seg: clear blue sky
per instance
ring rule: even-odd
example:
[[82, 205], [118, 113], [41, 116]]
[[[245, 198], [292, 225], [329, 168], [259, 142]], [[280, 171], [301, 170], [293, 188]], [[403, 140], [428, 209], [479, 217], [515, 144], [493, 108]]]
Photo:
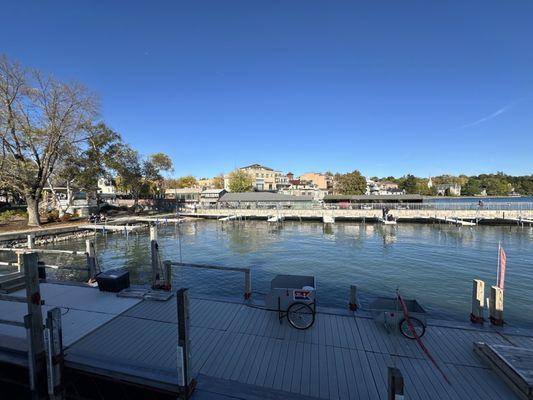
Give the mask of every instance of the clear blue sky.
[[100, 95], [103, 119], [143, 154], [164, 151], [174, 159], [176, 175], [212, 176], [255, 161], [276, 169], [300, 173], [312, 170], [342, 172], [358, 168], [366, 175], [402, 175], [409, 172], [423, 176], [445, 173], [476, 173], [502, 171], [513, 174], [533, 174], [533, 1], [347, 1], [277, 0], [149, 1], [16, 1], [3, 2], [0, 51], [28, 66], [39, 68], [61, 79], [81, 81]]

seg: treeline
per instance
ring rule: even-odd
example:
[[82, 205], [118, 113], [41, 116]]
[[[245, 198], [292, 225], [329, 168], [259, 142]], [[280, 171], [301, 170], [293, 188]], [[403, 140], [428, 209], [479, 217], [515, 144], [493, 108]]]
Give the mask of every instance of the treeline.
[[40, 206], [44, 189], [50, 190], [60, 204], [57, 190], [66, 188], [67, 198], [65, 209], [73, 202], [75, 191], [84, 191], [98, 197], [98, 179], [114, 177], [117, 188], [131, 194], [136, 201], [143, 193], [158, 193], [164, 187], [161, 172], [172, 170], [172, 161], [163, 152], [144, 157], [123, 141], [120, 135], [98, 119], [99, 109], [96, 96], [83, 85], [63, 82], [32, 69], [25, 68], [4, 56], [0, 56], [0, 191], [8, 197], [22, 200], [27, 204], [28, 225], [40, 225]]
[[429, 178], [422, 178], [411, 175], [407, 175], [400, 178], [396, 178], [392, 176], [380, 178], [374, 177], [370, 179], [375, 180], [396, 182], [399, 188], [405, 190], [409, 194], [418, 194], [431, 196], [437, 194], [437, 186], [441, 184], [457, 184], [461, 186], [461, 196], [473, 196], [483, 194], [490, 196], [505, 196], [512, 193], [528, 196], [533, 196], [533, 175], [517, 176], [512, 176], [499, 172], [495, 174], [483, 174], [475, 176], [471, 176], [461, 175], [457, 176], [449, 175], [443, 175], [432, 177], [432, 187], [428, 186]]

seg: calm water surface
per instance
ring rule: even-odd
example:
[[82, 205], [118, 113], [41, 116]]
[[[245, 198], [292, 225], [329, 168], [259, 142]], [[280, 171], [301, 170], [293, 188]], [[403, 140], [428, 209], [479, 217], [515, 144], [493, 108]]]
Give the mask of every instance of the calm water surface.
[[[350, 284], [356, 284], [360, 291], [359, 295], [364, 303], [376, 296], [391, 296], [398, 286], [405, 297], [415, 297], [434, 317], [467, 320], [470, 310], [472, 278], [484, 279], [488, 289], [496, 281], [497, 247], [500, 240], [507, 253], [508, 273], [506, 278], [505, 307], [506, 320], [511, 325], [533, 327], [533, 227], [458, 227], [446, 225], [402, 224], [394, 226], [348, 223], [336, 223], [332, 228], [325, 228], [322, 223], [304, 222], [285, 222], [279, 229], [263, 221], [223, 224], [217, 221], [200, 220], [182, 224], [179, 229], [173, 225], [159, 228], [159, 241], [163, 259], [228, 266], [251, 267], [254, 294], [258, 298], [268, 290], [270, 280], [278, 273], [316, 275], [319, 304], [336, 307], [345, 307], [348, 301]], [[131, 234], [128, 240], [121, 234], [99, 236], [96, 243], [100, 265], [105, 269], [124, 267], [129, 270], [132, 281], [136, 283], [147, 283], [150, 278], [150, 250], [148, 234]], [[174, 268], [174, 286], [190, 287], [192, 293], [211, 294], [218, 296], [239, 296], [243, 292], [243, 274], [194, 269]], [[84, 240], [73, 240], [54, 247], [84, 250]], [[64, 264], [75, 263], [67, 256], [61, 256], [53, 262]]]

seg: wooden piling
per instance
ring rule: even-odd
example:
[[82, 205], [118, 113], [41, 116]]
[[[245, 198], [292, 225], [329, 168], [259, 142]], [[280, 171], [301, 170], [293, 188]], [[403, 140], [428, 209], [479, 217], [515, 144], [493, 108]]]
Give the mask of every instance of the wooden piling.
[[22, 272], [23, 268], [23, 263], [22, 256], [23, 258], [23, 253], [19, 251], [19, 252], [15, 253], [17, 254], [17, 258], [18, 272]]
[[404, 382], [403, 377], [399, 369], [392, 367], [388, 367], [388, 379], [387, 396], [387, 400], [404, 400]]
[[88, 239], [86, 241], [86, 250], [87, 264], [87, 268], [89, 275], [89, 279], [90, 281], [94, 281], [97, 272], [96, 269], [96, 258], [95, 254], [94, 245], [92, 241]]
[[24, 253], [22, 259], [23, 269], [25, 278], [27, 310], [28, 312], [24, 319], [25, 325], [27, 330], [28, 346], [28, 356], [30, 380], [30, 389], [32, 394], [32, 398], [39, 399], [39, 388], [43, 382], [44, 364], [44, 350], [43, 327], [42, 313], [41, 306], [42, 304], [40, 292], [38, 272], [38, 258], [36, 253]]
[[473, 281], [472, 297], [472, 301], [470, 319], [472, 323], [483, 324], [484, 320], [484, 303], [485, 299], [484, 295], [485, 289], [485, 282], [481, 280], [475, 279]]
[[349, 307], [351, 311], [356, 311], [358, 307], [357, 302], [356, 290], [356, 286], [355, 285], [351, 285], [350, 288], [350, 298]]
[[503, 290], [497, 286], [492, 286], [491, 289], [489, 307], [490, 320], [493, 325], [499, 326], [503, 326], [504, 322], [503, 315]]
[[61, 310], [57, 307], [47, 312], [45, 335], [46, 366], [47, 368], [47, 387], [49, 396], [51, 400], [58, 400], [63, 399], [63, 387], [62, 383], [63, 357], [62, 332], [61, 319]]
[[163, 264], [164, 264], [164, 274], [165, 280], [164, 289], [167, 290], [171, 290], [172, 282], [172, 266], [171, 261], [166, 260]]
[[35, 246], [35, 238], [33, 234], [28, 234], [27, 237], [27, 248], [29, 249], [33, 249]]
[[188, 289], [184, 288], [178, 290], [176, 295], [177, 301], [178, 335], [177, 339], [178, 344], [177, 348], [178, 372], [178, 385], [180, 388], [180, 398], [187, 399], [191, 396], [195, 386], [196, 386], [196, 381], [191, 378], [191, 373], [190, 369], [191, 365], [190, 351], [189, 320], [189, 306]]

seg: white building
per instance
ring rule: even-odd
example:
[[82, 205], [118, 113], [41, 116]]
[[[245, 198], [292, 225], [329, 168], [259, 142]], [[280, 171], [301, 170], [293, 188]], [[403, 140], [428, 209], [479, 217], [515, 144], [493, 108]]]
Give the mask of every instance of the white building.
[[109, 178], [99, 178], [97, 184], [99, 193], [104, 194], [116, 194], [117, 190], [114, 182], [113, 179]]
[[328, 191], [319, 188], [319, 186], [309, 181], [305, 181], [293, 180], [291, 185], [280, 190], [279, 193], [281, 194], [295, 196], [311, 196], [314, 201], [319, 201], [323, 200]]

